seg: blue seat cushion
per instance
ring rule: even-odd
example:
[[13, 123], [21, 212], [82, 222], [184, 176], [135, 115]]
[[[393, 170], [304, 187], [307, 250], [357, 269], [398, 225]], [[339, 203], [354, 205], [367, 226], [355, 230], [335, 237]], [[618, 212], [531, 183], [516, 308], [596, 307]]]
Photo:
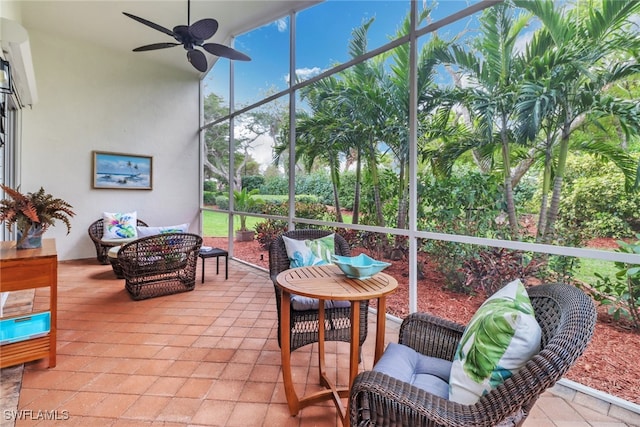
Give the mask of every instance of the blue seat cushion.
[[423, 355], [409, 347], [401, 344], [390, 343], [385, 350], [382, 356], [373, 368], [374, 371], [380, 372], [402, 381], [413, 385], [426, 391], [448, 400], [449, 390], [449, 379], [452, 363], [451, 361]]
[[[291, 294], [291, 299], [292, 309], [297, 311], [316, 310], [319, 308], [319, 300], [314, 298], [307, 297], [294, 294]], [[338, 308], [343, 308], [350, 307], [350, 301], [339, 301], [325, 300], [325, 309]]]

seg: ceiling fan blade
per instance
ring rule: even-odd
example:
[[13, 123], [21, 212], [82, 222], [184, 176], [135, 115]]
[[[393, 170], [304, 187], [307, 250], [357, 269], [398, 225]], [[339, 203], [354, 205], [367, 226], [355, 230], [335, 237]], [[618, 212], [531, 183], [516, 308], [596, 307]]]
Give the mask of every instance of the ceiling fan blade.
[[215, 19], [210, 18], [206, 18], [198, 21], [193, 24], [189, 26], [189, 32], [194, 39], [203, 41], [208, 39], [214, 35], [217, 32], [219, 24]]
[[156, 44], [152, 44], [143, 46], [133, 49], [134, 52], [148, 51], [153, 50], [159, 49], [168, 48], [180, 45], [179, 43], [154, 43]]
[[125, 15], [141, 23], [168, 35], [174, 37], [174, 33], [170, 30], [166, 28], [140, 17], [130, 14], [126, 12], [121, 12]]
[[187, 57], [189, 61], [197, 70], [201, 72], [205, 72], [208, 67], [206, 58], [204, 54], [200, 51], [195, 49], [187, 50]]
[[216, 43], [207, 43], [201, 46], [208, 52], [216, 56], [228, 58], [232, 60], [249, 61], [252, 59], [249, 56], [234, 49], [224, 45]]

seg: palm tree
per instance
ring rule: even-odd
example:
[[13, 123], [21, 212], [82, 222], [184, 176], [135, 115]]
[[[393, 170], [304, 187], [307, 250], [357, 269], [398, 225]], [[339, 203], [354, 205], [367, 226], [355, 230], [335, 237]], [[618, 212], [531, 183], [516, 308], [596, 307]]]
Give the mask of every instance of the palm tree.
[[[301, 91], [303, 97], [309, 104], [313, 114], [309, 116], [301, 113], [296, 125], [296, 160], [304, 159], [308, 170], [316, 158], [322, 158], [330, 164], [333, 160], [327, 159], [340, 153], [348, 157], [356, 153], [356, 173], [359, 174], [363, 157], [369, 172], [374, 200], [374, 213], [375, 225], [384, 226], [384, 219], [379, 185], [378, 168], [378, 135], [381, 123], [377, 120], [376, 108], [383, 103], [384, 99], [372, 102], [381, 96], [375, 83], [377, 79], [374, 74], [381, 73], [382, 69], [376, 69], [369, 63], [359, 63], [351, 69], [346, 70], [335, 77], [326, 78]], [[355, 58], [367, 52], [367, 30], [374, 20], [372, 18], [353, 31], [350, 43], [350, 55]], [[288, 139], [283, 131], [281, 143], [274, 148], [276, 163], [281, 158], [283, 153], [288, 150]], [[332, 172], [337, 170], [335, 166], [330, 166], [336, 199], [339, 186], [339, 175]], [[360, 200], [360, 192], [357, 186], [354, 203], [355, 210], [359, 212]], [[356, 186], [361, 185], [358, 178]], [[339, 207], [338, 200], [335, 208]], [[302, 137], [298, 136], [299, 131]]]
[[503, 188], [509, 226], [513, 238], [518, 235], [518, 222], [514, 199], [514, 190], [512, 171], [512, 145], [519, 142], [514, 137], [515, 109], [518, 99], [518, 86], [526, 64], [524, 57], [518, 50], [519, 38], [529, 22], [530, 16], [526, 14], [515, 14], [512, 6], [505, 2], [484, 11], [480, 19], [481, 34], [470, 44], [476, 49], [470, 50], [457, 43], [452, 45], [449, 51], [438, 56], [453, 72], [459, 90], [451, 101], [460, 101], [465, 108], [469, 128], [475, 128], [476, 133], [456, 142], [456, 147], [449, 147], [446, 153], [439, 153], [442, 158], [449, 162], [470, 149], [474, 151], [474, 158], [480, 163], [493, 163], [493, 152], [497, 149], [500, 153], [500, 169], [503, 175]]
[[[374, 202], [374, 215], [375, 225], [381, 226], [385, 225], [380, 187], [380, 181], [378, 167], [378, 132], [382, 126], [377, 109], [381, 105], [380, 98], [384, 98], [380, 92], [377, 84], [380, 75], [384, 73], [379, 59], [372, 59], [368, 61], [359, 63], [350, 69], [344, 71], [341, 76], [344, 80], [344, 90], [336, 95], [338, 99], [338, 104], [343, 106], [352, 125], [349, 130], [352, 142], [357, 153], [357, 171], [360, 171], [363, 158], [369, 173]], [[350, 57], [355, 58], [364, 54], [368, 51], [368, 31], [375, 19], [371, 18], [360, 26], [354, 29], [349, 44]], [[358, 187], [354, 203], [360, 206], [360, 192]]]
[[[353, 129], [353, 134], [360, 134], [362, 143], [355, 147], [359, 153], [363, 153], [372, 179], [376, 219], [376, 225], [384, 225], [385, 221], [383, 214], [379, 186], [379, 163], [378, 158], [381, 147], [386, 147], [393, 155], [398, 177], [398, 187], [395, 192], [398, 196], [398, 212], [395, 225], [399, 228], [407, 228], [409, 201], [409, 130], [410, 92], [409, 88], [410, 52], [410, 45], [406, 43], [386, 53], [359, 64], [344, 72], [345, 91], [339, 95], [342, 104], [350, 106], [351, 120], [360, 125]], [[436, 70], [438, 52], [446, 49], [446, 43], [434, 35], [422, 48], [418, 56], [417, 77], [418, 109], [422, 115], [428, 115], [437, 107], [440, 101], [433, 77]], [[352, 58], [367, 52], [367, 34], [373, 19], [354, 30], [349, 48]], [[393, 38], [400, 38], [409, 33], [411, 23], [408, 15]], [[420, 23], [428, 17], [429, 10], [424, 10], [416, 19]]]
[[334, 205], [337, 222], [343, 222], [339, 197], [340, 177], [340, 160], [345, 151], [342, 134], [343, 124], [336, 112], [334, 103], [326, 97], [327, 93], [335, 91], [339, 84], [335, 79], [329, 77], [318, 84], [310, 86], [303, 91], [301, 98], [307, 100], [313, 112], [313, 115], [301, 114], [296, 123], [296, 162], [302, 158], [307, 171], [311, 171], [315, 161], [319, 158], [328, 164], [334, 199]]
[[[548, 242], [558, 215], [562, 178], [569, 148], [591, 152], [611, 161], [625, 174], [628, 187], [634, 182], [636, 163], [622, 149], [611, 144], [592, 142], [570, 145], [569, 135], [588, 119], [595, 120], [603, 116], [617, 116], [622, 129], [628, 132], [638, 132], [638, 104], [606, 94], [606, 90], [613, 84], [638, 72], [637, 58], [621, 61], [621, 52], [638, 48], [638, 34], [623, 31], [629, 17], [638, 12], [640, 2], [601, 0], [598, 6], [591, 1], [588, 15], [584, 16], [576, 9], [565, 12], [550, 0], [523, 1], [514, 2], [532, 14], [516, 14], [511, 1], [486, 10], [481, 18], [482, 35], [473, 43], [477, 53], [470, 52], [459, 45], [454, 45], [442, 59], [450, 68], [458, 67], [457, 82], [463, 82], [462, 75], [471, 82], [449, 97], [453, 101], [458, 101], [467, 107], [467, 127], [453, 131], [446, 129], [435, 134], [450, 137], [459, 132], [453, 142], [429, 148], [422, 152], [444, 171], [449, 171], [453, 162], [470, 149], [482, 170], [491, 171], [494, 149], [499, 147], [504, 184], [505, 202], [512, 235], [516, 235], [518, 220], [513, 199], [513, 190], [524, 175], [533, 165], [540, 164], [543, 171], [542, 194], [538, 240]], [[532, 15], [538, 17], [543, 24], [524, 50], [516, 48]], [[449, 110], [442, 108], [440, 114], [450, 126]], [[552, 203], [548, 202], [550, 191]]]
[[[550, 202], [547, 208], [547, 197], [543, 198], [538, 233], [538, 240], [549, 243], [554, 237], [554, 228], [559, 213], [560, 197], [572, 132], [587, 121], [594, 122], [605, 116], [615, 116], [626, 133], [638, 133], [640, 129], [640, 112], [636, 102], [615, 97], [606, 92], [612, 85], [640, 72], [637, 54], [640, 44], [640, 38], [636, 31], [629, 31], [630, 19], [640, 11], [640, 2], [632, 0], [592, 0], [586, 14], [580, 7], [566, 10], [550, 0], [516, 1], [517, 5], [532, 12], [543, 24], [530, 44], [527, 52], [532, 64], [525, 75], [517, 108], [520, 121], [520, 132], [530, 139], [537, 139], [539, 134], [543, 134], [545, 197], [551, 192]], [[624, 173], [629, 187], [635, 173], [634, 163], [622, 150], [609, 144], [591, 143], [582, 145], [613, 161]]]

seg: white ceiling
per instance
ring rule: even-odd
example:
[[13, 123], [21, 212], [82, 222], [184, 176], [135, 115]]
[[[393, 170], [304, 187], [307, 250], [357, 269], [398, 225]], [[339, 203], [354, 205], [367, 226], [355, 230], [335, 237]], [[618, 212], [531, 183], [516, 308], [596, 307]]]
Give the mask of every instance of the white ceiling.
[[[175, 41], [170, 36], [138, 22], [122, 14], [127, 12], [171, 30], [175, 25], [187, 25], [187, 0], [40, 0], [20, 0], [22, 23], [27, 30], [31, 28], [73, 38], [79, 38], [87, 42], [134, 55], [143, 55], [156, 61], [161, 65], [179, 68], [197, 74], [201, 74], [189, 64], [186, 58], [186, 52], [181, 46], [146, 52], [131, 52], [133, 48], [148, 44]], [[300, 10], [315, 4], [318, 0], [191, 0], [191, 23], [204, 18], [215, 18], [219, 23], [219, 28], [216, 34], [207, 41], [228, 45], [231, 38], [278, 18], [293, 10]], [[210, 68], [217, 58], [205, 52]]]

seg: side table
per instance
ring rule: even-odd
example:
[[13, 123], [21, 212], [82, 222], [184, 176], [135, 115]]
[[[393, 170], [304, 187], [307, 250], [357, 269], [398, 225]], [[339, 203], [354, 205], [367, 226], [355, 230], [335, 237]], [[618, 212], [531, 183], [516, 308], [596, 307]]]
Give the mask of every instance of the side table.
[[[9, 292], [37, 288], [48, 288], [48, 310], [35, 310], [30, 313], [33, 320], [49, 316], [49, 323], [48, 328], [40, 328], [43, 324], [36, 324], [34, 329], [37, 333], [32, 336], [23, 336], [23, 340], [7, 343], [0, 346], [0, 367], [2, 368], [40, 359], [48, 358], [48, 367], [52, 368], [56, 366], [57, 332], [57, 268], [58, 264], [55, 240], [47, 238], [42, 240], [42, 247], [34, 249], [15, 250], [15, 241], [6, 241], [0, 242], [0, 292]], [[11, 316], [1, 319], [9, 324], [15, 320], [27, 324], [32, 323], [24, 316]], [[4, 323], [0, 328], [4, 329]]]
[[[359, 321], [360, 301], [377, 298], [376, 336], [374, 364], [380, 359], [384, 350], [386, 311], [386, 296], [394, 291], [398, 285], [396, 279], [384, 273], [379, 273], [367, 279], [350, 279], [335, 265], [326, 265], [294, 268], [283, 271], [276, 278], [277, 285], [282, 289], [281, 316], [283, 324], [280, 331], [281, 341], [282, 372], [286, 398], [291, 416], [296, 416], [301, 409], [325, 400], [332, 400], [336, 406], [344, 427], [349, 427], [350, 423], [348, 408], [344, 406], [341, 398], [348, 397], [351, 386], [358, 372], [359, 350]], [[325, 357], [325, 328], [320, 327], [318, 331], [318, 363], [320, 383], [325, 389], [317, 391], [300, 398], [296, 393], [293, 380], [290, 345], [291, 311], [290, 298], [291, 294], [295, 294], [318, 299], [318, 316], [320, 325], [325, 324], [325, 309], [324, 300], [351, 301], [351, 335], [349, 365], [349, 379], [348, 386], [339, 388], [329, 378], [326, 372]]]
[[205, 259], [215, 257], [216, 259], [216, 275], [219, 274], [219, 258], [224, 256], [225, 260], [225, 280], [229, 279], [228, 278], [228, 252], [222, 249], [218, 248], [201, 248], [198, 255], [202, 260], [202, 274], [201, 283], [204, 283], [205, 269]]

